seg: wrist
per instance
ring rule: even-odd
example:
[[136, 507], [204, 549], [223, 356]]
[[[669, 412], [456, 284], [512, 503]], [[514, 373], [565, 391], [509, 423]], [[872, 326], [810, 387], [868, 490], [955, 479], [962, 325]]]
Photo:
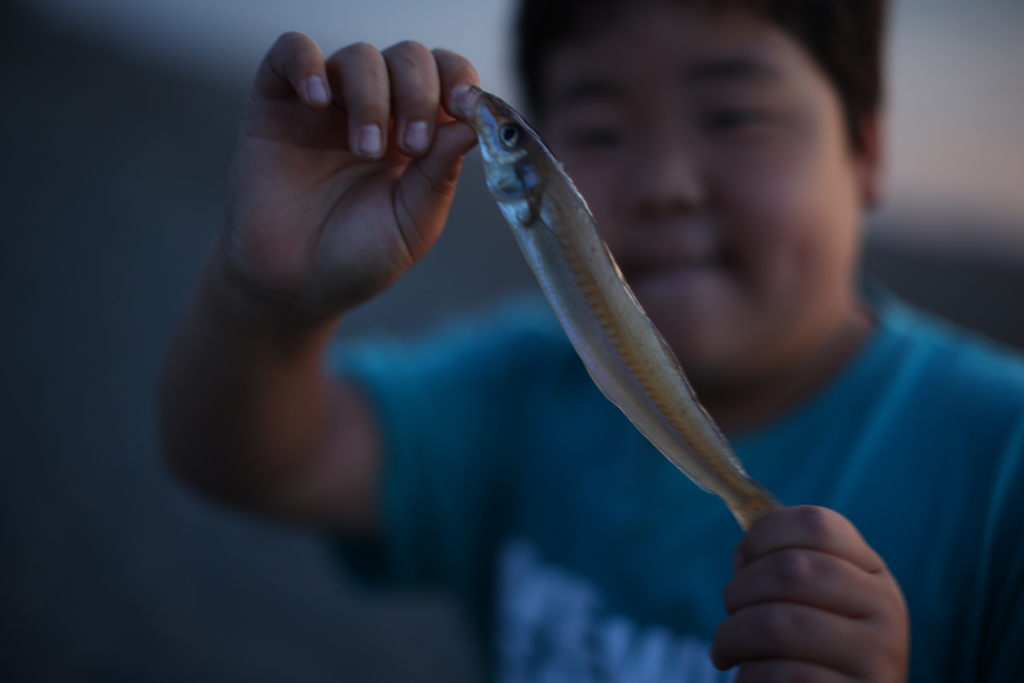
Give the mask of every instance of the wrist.
[[229, 256], [222, 243], [223, 236], [211, 249], [203, 269], [195, 302], [216, 325], [232, 328], [246, 334], [268, 335], [284, 341], [298, 337], [305, 338], [311, 334], [318, 335], [327, 328], [332, 334], [345, 311], [337, 307], [332, 309], [312, 305], [297, 294], [264, 286], [248, 277], [232, 264]]

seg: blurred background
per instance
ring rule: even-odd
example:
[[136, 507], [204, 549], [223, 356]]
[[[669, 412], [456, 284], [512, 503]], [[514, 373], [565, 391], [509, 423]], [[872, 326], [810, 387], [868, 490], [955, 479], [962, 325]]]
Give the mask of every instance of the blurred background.
[[[0, 0], [0, 513], [0, 679], [7, 681], [475, 681], [481, 677], [471, 638], [456, 608], [437, 595], [361, 594], [330, 557], [320, 535], [244, 516], [198, 498], [172, 480], [160, 461], [156, 439], [154, 395], [165, 347], [222, 217], [226, 170], [248, 83], [264, 51], [286, 29], [307, 32], [328, 52], [357, 39], [383, 46], [408, 38], [462, 52], [478, 66], [484, 86], [517, 101], [507, 59], [510, 0], [375, 1], [273, 0]], [[890, 177], [888, 199], [868, 227], [863, 267], [905, 298], [1011, 346], [1024, 348], [1024, 9], [1020, 0], [903, 0], [895, 4], [890, 55]], [[342, 334], [411, 333], [534, 284], [511, 236], [484, 187], [479, 158], [468, 161], [448, 228], [435, 250], [393, 289], [346, 320]]]

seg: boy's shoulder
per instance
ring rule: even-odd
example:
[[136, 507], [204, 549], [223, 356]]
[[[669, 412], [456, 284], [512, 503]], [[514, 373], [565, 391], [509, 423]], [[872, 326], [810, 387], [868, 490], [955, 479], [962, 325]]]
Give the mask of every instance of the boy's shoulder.
[[1024, 424], [1024, 355], [1019, 351], [898, 301], [890, 300], [879, 310], [879, 323], [892, 340], [899, 363], [896, 386], [903, 377], [906, 389], [916, 394], [919, 400], [944, 414], [954, 411], [981, 421]]

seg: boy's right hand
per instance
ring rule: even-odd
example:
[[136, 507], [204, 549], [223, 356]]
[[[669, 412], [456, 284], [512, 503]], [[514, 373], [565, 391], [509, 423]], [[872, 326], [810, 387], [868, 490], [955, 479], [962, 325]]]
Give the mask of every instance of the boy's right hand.
[[450, 206], [463, 156], [477, 141], [471, 128], [454, 120], [456, 89], [479, 82], [470, 62], [453, 53], [404, 41], [381, 52], [366, 43], [352, 44], [325, 59], [312, 38], [292, 32], [280, 37], [261, 63], [247, 104], [230, 175], [226, 225], [217, 249], [221, 268], [235, 284], [258, 298], [284, 300], [290, 310], [314, 317], [330, 316], [364, 301], [390, 285], [426, 252], [440, 234]]

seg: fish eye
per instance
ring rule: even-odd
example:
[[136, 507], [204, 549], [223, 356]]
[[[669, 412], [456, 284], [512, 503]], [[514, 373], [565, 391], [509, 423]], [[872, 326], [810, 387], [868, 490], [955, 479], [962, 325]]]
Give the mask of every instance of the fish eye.
[[501, 126], [498, 135], [502, 145], [509, 149], [515, 148], [519, 141], [521, 136], [521, 131], [520, 126], [514, 123], [508, 123]]

